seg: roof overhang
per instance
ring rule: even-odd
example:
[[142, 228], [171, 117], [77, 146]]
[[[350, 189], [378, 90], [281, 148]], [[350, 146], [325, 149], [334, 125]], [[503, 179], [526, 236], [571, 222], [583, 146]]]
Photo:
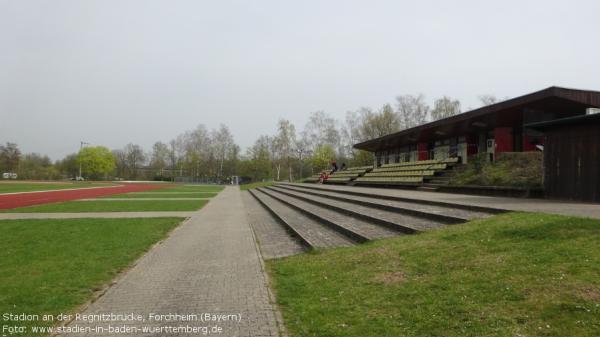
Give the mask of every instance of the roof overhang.
[[575, 110], [582, 115], [587, 107], [600, 107], [600, 92], [556, 87], [550, 87], [546, 89], [483, 107], [439, 120], [360, 143], [354, 145], [354, 148], [374, 152], [382, 149], [414, 143], [433, 138], [441, 138], [446, 135], [477, 132], [478, 128], [483, 131], [495, 127], [514, 125], [517, 118], [521, 122], [523, 108], [529, 108], [533, 109], [550, 106], [557, 111], [568, 109]]
[[565, 118], [550, 121], [528, 124], [524, 126], [527, 128], [542, 131], [561, 128], [565, 127], [569, 127], [579, 125], [600, 125], [600, 112], [595, 114], [577, 116]]

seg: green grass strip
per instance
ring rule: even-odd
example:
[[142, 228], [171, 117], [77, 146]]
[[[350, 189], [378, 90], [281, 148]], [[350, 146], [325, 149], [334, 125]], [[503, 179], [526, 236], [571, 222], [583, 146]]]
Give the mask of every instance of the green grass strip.
[[176, 186], [159, 189], [153, 191], [160, 192], [212, 192], [217, 193], [223, 190], [225, 186], [219, 185], [176, 185]]
[[94, 212], [135, 212], [158, 211], [194, 211], [200, 209], [209, 201], [205, 200], [150, 200], [144, 201], [136, 200], [134, 201], [73, 201], [32, 206], [3, 210], [0, 212], [5, 213], [49, 213]]
[[[0, 249], [0, 313], [55, 314], [72, 312], [91, 298], [95, 290], [106, 284], [163, 237], [183, 219], [177, 218], [145, 218], [143, 219], [75, 219], [53, 220], [0, 220], [0, 237], [2, 237], [2, 249]], [[46, 326], [52, 323], [36, 322], [16, 322], [4, 321], [2, 325], [39, 325]], [[18, 336], [34, 336], [30, 333]]]
[[149, 198], [166, 198], [164, 199], [173, 198], [210, 198], [215, 197], [218, 193], [178, 193], [174, 192], [172, 193], [136, 193], [118, 194], [101, 197], [102, 198], [132, 198], [136, 199]]
[[291, 336], [342, 336], [346, 337], [391, 336], [561, 336], [579, 337], [596, 336], [600, 330], [600, 220], [587, 219], [540, 214], [510, 213], [420, 234], [397, 237], [348, 248], [335, 249], [269, 261], [268, 266], [276, 287], [277, 297]]

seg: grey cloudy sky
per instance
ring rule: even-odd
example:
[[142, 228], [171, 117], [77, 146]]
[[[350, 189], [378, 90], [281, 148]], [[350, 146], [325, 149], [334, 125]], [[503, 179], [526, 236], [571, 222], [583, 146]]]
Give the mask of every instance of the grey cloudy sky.
[[228, 125], [242, 147], [249, 146], [258, 135], [274, 133], [277, 119], [286, 117], [300, 127], [305, 124], [309, 111], [322, 110], [342, 120], [346, 111], [365, 106], [377, 107], [393, 100], [397, 94], [424, 93], [430, 102], [438, 96], [447, 95], [461, 99], [464, 109], [478, 106], [477, 95], [491, 93], [499, 97], [516, 96], [553, 85], [600, 90], [600, 48], [598, 43], [600, 2], [596, 0], [584, 1], [377, 1], [279, 1], [75, 0], [0, 0], [0, 142], [14, 141], [26, 152], [41, 152], [57, 159], [78, 149], [80, 139], [117, 149], [130, 142], [141, 144], [148, 150], [155, 140], [167, 141], [202, 122], [210, 129], [224, 123]]

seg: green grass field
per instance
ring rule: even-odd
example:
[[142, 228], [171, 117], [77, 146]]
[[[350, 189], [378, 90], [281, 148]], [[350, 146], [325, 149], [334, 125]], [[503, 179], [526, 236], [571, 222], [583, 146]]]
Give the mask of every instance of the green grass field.
[[65, 189], [84, 188], [104, 186], [110, 186], [114, 184], [108, 183], [77, 182], [62, 182], [58, 183], [50, 182], [28, 182], [24, 181], [22, 182], [0, 182], [0, 193], [30, 192], [34, 191], [57, 190]]
[[377, 241], [367, 244], [300, 255], [284, 259], [268, 261], [268, 266], [290, 336], [350, 337], [385, 336], [560, 336], [581, 337], [598, 336], [600, 331], [600, 220], [595, 220], [540, 214], [510, 213], [425, 233]]
[[[150, 219], [81, 219], [49, 220], [0, 220], [0, 235], [2, 239], [2, 249], [0, 249], [0, 313], [55, 314], [73, 312], [80, 305], [90, 299], [95, 289], [99, 289], [161, 239], [183, 219], [177, 218], [152, 218]], [[24, 323], [29, 326], [40, 322]], [[6, 321], [2, 324], [12, 325]], [[23, 325], [19, 321], [16, 325]]]
[[143, 201], [134, 200], [130, 201], [72, 201], [31, 206], [4, 210], [0, 211], [2, 213], [60, 213], [83, 212], [138, 212], [161, 211], [194, 211], [199, 209], [206, 204], [209, 200], [145, 200]]
[[164, 199], [173, 198], [210, 198], [215, 197], [218, 193], [209, 192], [191, 193], [167, 192], [169, 193], [158, 193], [144, 192], [142, 193], [136, 193], [118, 194], [101, 197], [102, 198], [132, 198], [136, 199], [151, 198], [166, 198]]
[[158, 192], [212, 192], [217, 193], [221, 191], [225, 188], [223, 185], [177, 185], [165, 188], [154, 191]]

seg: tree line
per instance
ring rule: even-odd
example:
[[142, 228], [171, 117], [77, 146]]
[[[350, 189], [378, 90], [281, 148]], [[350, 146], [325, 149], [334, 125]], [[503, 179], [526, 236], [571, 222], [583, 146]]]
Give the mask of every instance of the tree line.
[[[87, 179], [162, 180], [172, 180], [183, 177], [188, 180], [204, 182], [226, 182], [231, 176], [238, 176], [247, 181], [280, 180], [295, 180], [317, 173], [326, 168], [335, 160], [340, 166], [343, 162], [348, 166], [372, 165], [373, 158], [371, 153], [353, 149], [354, 144], [423, 124], [427, 122], [452, 116], [461, 112], [461, 105], [458, 100], [445, 96], [435, 100], [432, 108], [427, 104], [424, 95], [398, 95], [393, 104], [387, 103], [377, 109], [363, 107], [347, 112], [343, 120], [338, 120], [323, 111], [316, 111], [309, 114], [307, 123], [300, 129], [287, 119], [281, 119], [277, 122], [275, 134], [259, 136], [251, 147], [242, 152], [227, 126], [223, 125], [216, 129], [209, 129], [202, 124], [181, 134], [167, 142], [158, 141], [148, 150], [137, 144], [130, 143], [119, 149], [110, 150], [104, 146], [91, 145], [84, 147], [77, 153], [69, 154], [63, 159], [52, 162], [48, 156], [35, 153], [22, 154], [17, 145], [10, 142], [0, 146], [0, 172], [16, 172], [20, 179], [67, 179], [78, 177], [80, 173]], [[493, 95], [483, 95], [478, 97], [484, 106], [498, 101]]]

